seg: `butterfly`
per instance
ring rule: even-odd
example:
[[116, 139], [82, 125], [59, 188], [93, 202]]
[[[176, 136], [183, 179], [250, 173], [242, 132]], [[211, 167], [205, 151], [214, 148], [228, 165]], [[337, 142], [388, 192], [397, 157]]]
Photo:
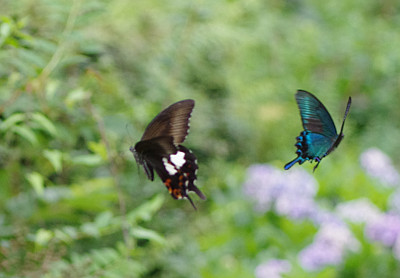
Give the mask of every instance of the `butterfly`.
[[174, 199], [178, 199], [187, 198], [195, 210], [196, 207], [187, 192], [194, 191], [201, 199], [206, 200], [205, 195], [198, 189], [194, 183], [197, 177], [196, 175], [198, 168], [196, 156], [188, 149], [180, 144], [184, 142], [188, 133], [191, 114], [195, 104], [194, 100], [188, 99], [174, 103], [158, 114], [150, 123], [145, 130], [141, 139], [134, 147], [130, 147], [130, 150], [133, 154], [138, 165], [142, 165], [147, 176], [152, 182], [154, 179], [154, 170], [163, 182]]
[[295, 163], [303, 164], [307, 160], [318, 162], [312, 170], [315, 171], [322, 159], [334, 150], [340, 143], [344, 137], [343, 130], [344, 124], [351, 105], [351, 97], [348, 98], [347, 106], [341, 128], [340, 132], [338, 135], [332, 118], [324, 106], [313, 94], [303, 90], [298, 90], [295, 96], [300, 112], [301, 117], [304, 130], [296, 138], [297, 142], [295, 145], [297, 148], [296, 154], [299, 156], [285, 165], [284, 168], [286, 170], [290, 169]]

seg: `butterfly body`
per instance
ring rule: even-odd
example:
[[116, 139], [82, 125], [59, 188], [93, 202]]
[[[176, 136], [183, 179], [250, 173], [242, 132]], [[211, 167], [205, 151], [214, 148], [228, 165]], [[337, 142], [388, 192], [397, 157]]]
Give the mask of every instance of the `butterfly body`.
[[296, 163], [302, 164], [308, 160], [311, 162], [316, 160], [317, 164], [314, 168], [314, 170], [317, 168], [321, 160], [336, 148], [340, 143], [344, 136], [343, 133], [343, 128], [351, 103], [351, 98], [349, 98], [345, 114], [340, 133], [337, 134], [336, 128], [330, 115], [324, 106], [317, 98], [307, 91], [299, 90], [296, 94], [296, 99], [299, 109], [304, 129], [296, 139], [297, 141], [295, 145], [297, 148], [296, 154], [299, 156], [285, 165], [284, 169], [288, 170]]
[[184, 141], [188, 133], [190, 116], [194, 105], [194, 100], [184, 100], [171, 105], [156, 116], [146, 129], [140, 141], [135, 146], [130, 148], [138, 164], [143, 166], [147, 176], [150, 180], [154, 180], [154, 170], [161, 179], [174, 199], [178, 199], [187, 198], [195, 209], [196, 208], [188, 194], [191, 191], [195, 192], [201, 199], [207, 199], [204, 195], [195, 185], [197, 170], [198, 168], [196, 156], [188, 149], [180, 144]]

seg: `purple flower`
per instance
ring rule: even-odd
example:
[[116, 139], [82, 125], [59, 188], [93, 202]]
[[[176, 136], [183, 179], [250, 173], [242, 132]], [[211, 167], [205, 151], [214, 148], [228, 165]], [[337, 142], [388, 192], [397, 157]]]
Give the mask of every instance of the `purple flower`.
[[244, 193], [251, 198], [256, 202], [256, 210], [264, 212], [270, 210], [273, 200], [277, 197], [281, 181], [279, 170], [274, 167], [267, 165], [263, 165], [259, 164], [250, 166], [247, 171], [247, 178], [244, 184], [243, 189]]
[[277, 214], [281, 215], [285, 215], [292, 219], [306, 219], [310, 217], [316, 210], [317, 206], [313, 199], [308, 197], [303, 197], [292, 194], [283, 194], [276, 200], [275, 207]]
[[322, 208], [318, 208], [311, 214], [310, 218], [316, 226], [320, 226], [326, 224], [343, 224], [343, 222], [338, 216], [331, 212], [323, 209]]
[[256, 278], [281, 278], [281, 274], [284, 273], [288, 273], [291, 269], [291, 265], [289, 261], [276, 259], [272, 259], [270, 260], [257, 266], [255, 270], [255, 274]]
[[366, 236], [372, 240], [380, 242], [386, 246], [393, 246], [396, 242], [399, 237], [400, 233], [400, 218], [398, 215], [390, 214], [382, 214], [376, 219], [368, 223], [365, 229]]
[[399, 184], [400, 178], [399, 174], [393, 166], [390, 158], [380, 150], [376, 148], [370, 148], [361, 154], [360, 159], [361, 165], [367, 173], [369, 175], [373, 177], [378, 179], [384, 186], [394, 186]]
[[275, 167], [268, 165], [263, 165], [259, 164], [250, 166], [247, 172], [247, 177], [243, 187], [244, 193], [256, 202], [256, 210], [263, 212], [267, 211], [274, 207], [278, 214], [287, 216], [293, 219], [301, 219], [309, 216], [316, 206], [313, 199], [317, 191], [317, 184], [314, 178], [304, 170], [300, 169], [296, 169], [289, 172], [281, 170]]
[[318, 185], [314, 177], [306, 171], [302, 169], [297, 168], [290, 171], [279, 170], [281, 175], [281, 179], [283, 179], [282, 185], [283, 193], [290, 194], [300, 197], [304, 197], [311, 198], [315, 197], [318, 190]]
[[313, 243], [304, 249], [299, 254], [300, 265], [306, 270], [313, 271], [319, 270], [329, 265], [337, 265], [341, 263], [346, 252], [349, 251], [356, 251], [360, 249], [360, 244], [345, 224], [325, 223], [321, 227], [314, 239]]
[[379, 218], [381, 214], [380, 210], [372, 203], [371, 203], [369, 199], [365, 198], [362, 198], [350, 201], [339, 204], [335, 209], [337, 215], [338, 215], [343, 219], [349, 221], [353, 223], [365, 223], [373, 221]]

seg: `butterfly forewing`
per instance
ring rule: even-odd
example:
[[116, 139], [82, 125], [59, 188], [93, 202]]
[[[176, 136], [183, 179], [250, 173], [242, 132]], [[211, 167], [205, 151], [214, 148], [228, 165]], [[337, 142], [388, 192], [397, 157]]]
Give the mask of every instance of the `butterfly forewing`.
[[188, 133], [190, 119], [192, 111], [194, 107], [194, 100], [187, 99], [173, 104], [158, 114], [151, 122], [146, 129], [141, 139], [142, 141], [161, 136], [172, 136], [174, 144], [178, 144], [183, 143]]
[[337, 135], [336, 128], [332, 119], [329, 113], [324, 106], [315, 96], [308, 92], [302, 90], [298, 90], [296, 94], [296, 99], [300, 112], [304, 129], [311, 132], [318, 133], [324, 135], [328, 137], [333, 137]]

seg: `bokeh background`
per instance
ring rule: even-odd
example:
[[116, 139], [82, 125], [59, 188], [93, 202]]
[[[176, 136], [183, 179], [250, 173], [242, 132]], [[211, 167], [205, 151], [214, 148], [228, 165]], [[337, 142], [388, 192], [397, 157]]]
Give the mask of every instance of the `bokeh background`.
[[[400, 277], [400, 242], [399, 144], [400, 132], [400, 2], [395, 0], [326, 0], [217, 1], [159, 0], [0, 0], [0, 277], [195, 277], [255, 277], [259, 278], [300, 277]], [[184, 145], [193, 150], [199, 160], [198, 185], [209, 200], [203, 201], [193, 195], [198, 211], [194, 211], [189, 202], [173, 200], [160, 180], [148, 181], [142, 169], [138, 168], [129, 149], [141, 136], [146, 126], [157, 113], [172, 103], [187, 98], [195, 99], [196, 103], [191, 122], [191, 131]], [[341, 123], [348, 97], [352, 96], [353, 102], [344, 131], [345, 138], [337, 150], [324, 159], [314, 174], [309, 162], [283, 172], [283, 165], [295, 157], [295, 138], [302, 129], [294, 94], [298, 88], [315, 94], [327, 107], [338, 127]]]

